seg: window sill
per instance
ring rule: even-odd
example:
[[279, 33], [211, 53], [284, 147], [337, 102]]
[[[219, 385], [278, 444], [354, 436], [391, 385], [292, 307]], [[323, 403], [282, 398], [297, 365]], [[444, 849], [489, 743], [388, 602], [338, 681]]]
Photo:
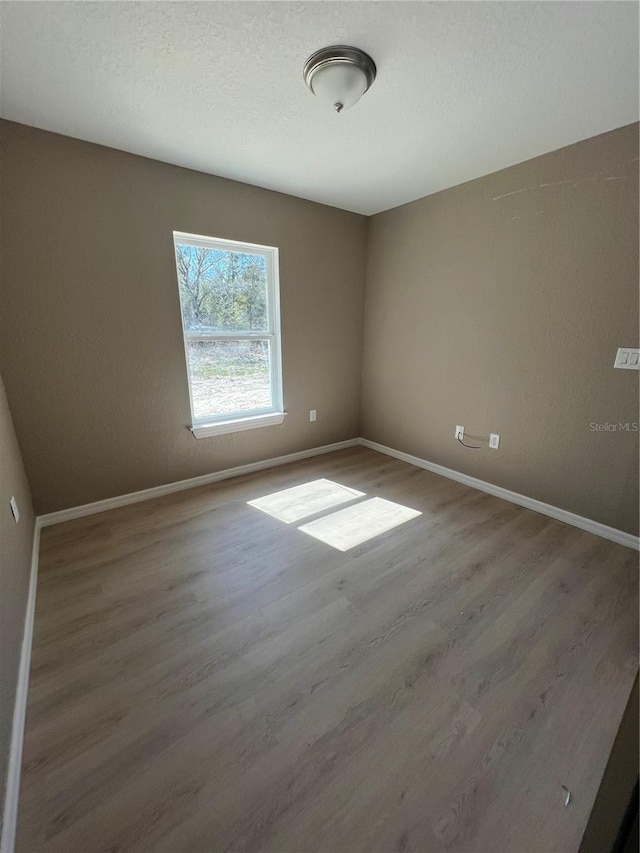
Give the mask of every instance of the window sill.
[[200, 439], [222, 434], [234, 432], [280, 424], [283, 422], [286, 412], [275, 412], [261, 415], [245, 417], [224, 421], [194, 426], [190, 429], [195, 438]]

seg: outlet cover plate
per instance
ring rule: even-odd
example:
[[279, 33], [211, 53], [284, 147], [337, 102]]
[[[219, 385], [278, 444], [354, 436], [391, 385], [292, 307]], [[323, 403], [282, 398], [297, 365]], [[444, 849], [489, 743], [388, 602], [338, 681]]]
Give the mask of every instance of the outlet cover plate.
[[20, 515], [16, 500], [13, 495], [10, 500], [10, 506], [12, 514], [16, 523], [18, 523]]
[[489, 440], [489, 447], [492, 449], [498, 449], [500, 441], [500, 435], [498, 434], [491, 433]]
[[617, 351], [614, 367], [616, 368], [638, 370], [640, 369], [640, 349], [630, 348], [619, 348]]

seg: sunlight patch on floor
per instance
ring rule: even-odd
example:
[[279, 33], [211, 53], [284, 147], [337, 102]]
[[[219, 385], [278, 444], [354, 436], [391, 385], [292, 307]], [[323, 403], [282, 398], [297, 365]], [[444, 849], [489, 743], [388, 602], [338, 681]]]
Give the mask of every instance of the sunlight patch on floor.
[[401, 525], [421, 515], [421, 512], [387, 500], [375, 497], [303, 525], [298, 529], [343, 552]]
[[363, 492], [338, 484], [326, 479], [319, 479], [264, 496], [248, 502], [248, 504], [287, 524], [292, 523], [364, 496]]

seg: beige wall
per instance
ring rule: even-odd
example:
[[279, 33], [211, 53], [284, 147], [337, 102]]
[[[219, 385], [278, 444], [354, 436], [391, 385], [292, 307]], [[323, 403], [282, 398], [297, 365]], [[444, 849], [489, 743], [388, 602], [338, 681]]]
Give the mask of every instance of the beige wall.
[[[0, 363], [38, 513], [48, 512], [358, 435], [367, 218], [296, 198], [180, 168], [16, 124], [2, 122], [2, 202], [3, 308], [0, 320]], [[190, 416], [172, 238], [174, 230], [276, 246], [280, 248], [284, 392], [287, 415], [284, 425], [198, 440], [186, 429]], [[309, 424], [310, 408], [317, 408], [318, 422]]]
[[[638, 128], [635, 124], [367, 219], [354, 214], [3, 121], [2, 201], [3, 309], [0, 315], [0, 363], [37, 511], [47, 512], [363, 434], [367, 437], [631, 532], [638, 531], [637, 433], [591, 431], [590, 423], [638, 421], [637, 373], [611, 368], [616, 347], [638, 345]], [[188, 431], [189, 408], [171, 235], [174, 229], [280, 247], [286, 421], [283, 425], [196, 441]], [[365, 255], [368, 274], [362, 403], [360, 410]], [[452, 439], [457, 422], [482, 450], [465, 450]], [[499, 452], [486, 448], [490, 430], [502, 434]], [[318, 409], [318, 422], [308, 422], [308, 409]]]
[[[625, 817], [625, 812], [632, 800], [634, 788], [638, 780], [638, 769], [640, 755], [638, 721], [640, 716], [638, 674], [635, 679], [592, 810], [587, 825], [578, 853], [601, 853], [615, 850], [616, 837]], [[618, 853], [635, 853], [638, 849], [637, 837], [633, 848], [630, 844], [621, 849]]]
[[[591, 432], [590, 423], [638, 422], [638, 373], [612, 369], [617, 346], [638, 346], [638, 125], [632, 125], [372, 217], [369, 230], [362, 428], [366, 437], [635, 534], [638, 529], [638, 435], [630, 432]], [[469, 451], [454, 442], [455, 424], [465, 425], [468, 442], [483, 448]], [[502, 435], [498, 452], [487, 448], [489, 431]]]
[[[7, 767], [16, 687], [26, 610], [34, 530], [34, 516], [31, 504], [31, 497], [2, 381], [0, 376], [0, 814], [4, 801]], [[9, 505], [12, 495], [16, 499], [21, 515], [17, 525], [14, 521]]]

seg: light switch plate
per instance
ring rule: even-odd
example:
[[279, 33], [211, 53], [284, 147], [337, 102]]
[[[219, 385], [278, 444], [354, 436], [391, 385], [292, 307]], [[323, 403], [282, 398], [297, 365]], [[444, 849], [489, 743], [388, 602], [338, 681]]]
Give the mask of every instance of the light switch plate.
[[20, 515], [19, 511], [15, 497], [12, 496], [10, 500], [10, 506], [12, 514], [16, 523], [18, 523]]
[[309, 411], [309, 418], [310, 422], [315, 422], [317, 419], [317, 413], [315, 409]]
[[489, 441], [489, 447], [492, 449], [499, 449], [500, 435], [491, 433]]
[[634, 348], [618, 348], [616, 358], [614, 364], [615, 369], [616, 368], [638, 370], [640, 369], [640, 349]]

